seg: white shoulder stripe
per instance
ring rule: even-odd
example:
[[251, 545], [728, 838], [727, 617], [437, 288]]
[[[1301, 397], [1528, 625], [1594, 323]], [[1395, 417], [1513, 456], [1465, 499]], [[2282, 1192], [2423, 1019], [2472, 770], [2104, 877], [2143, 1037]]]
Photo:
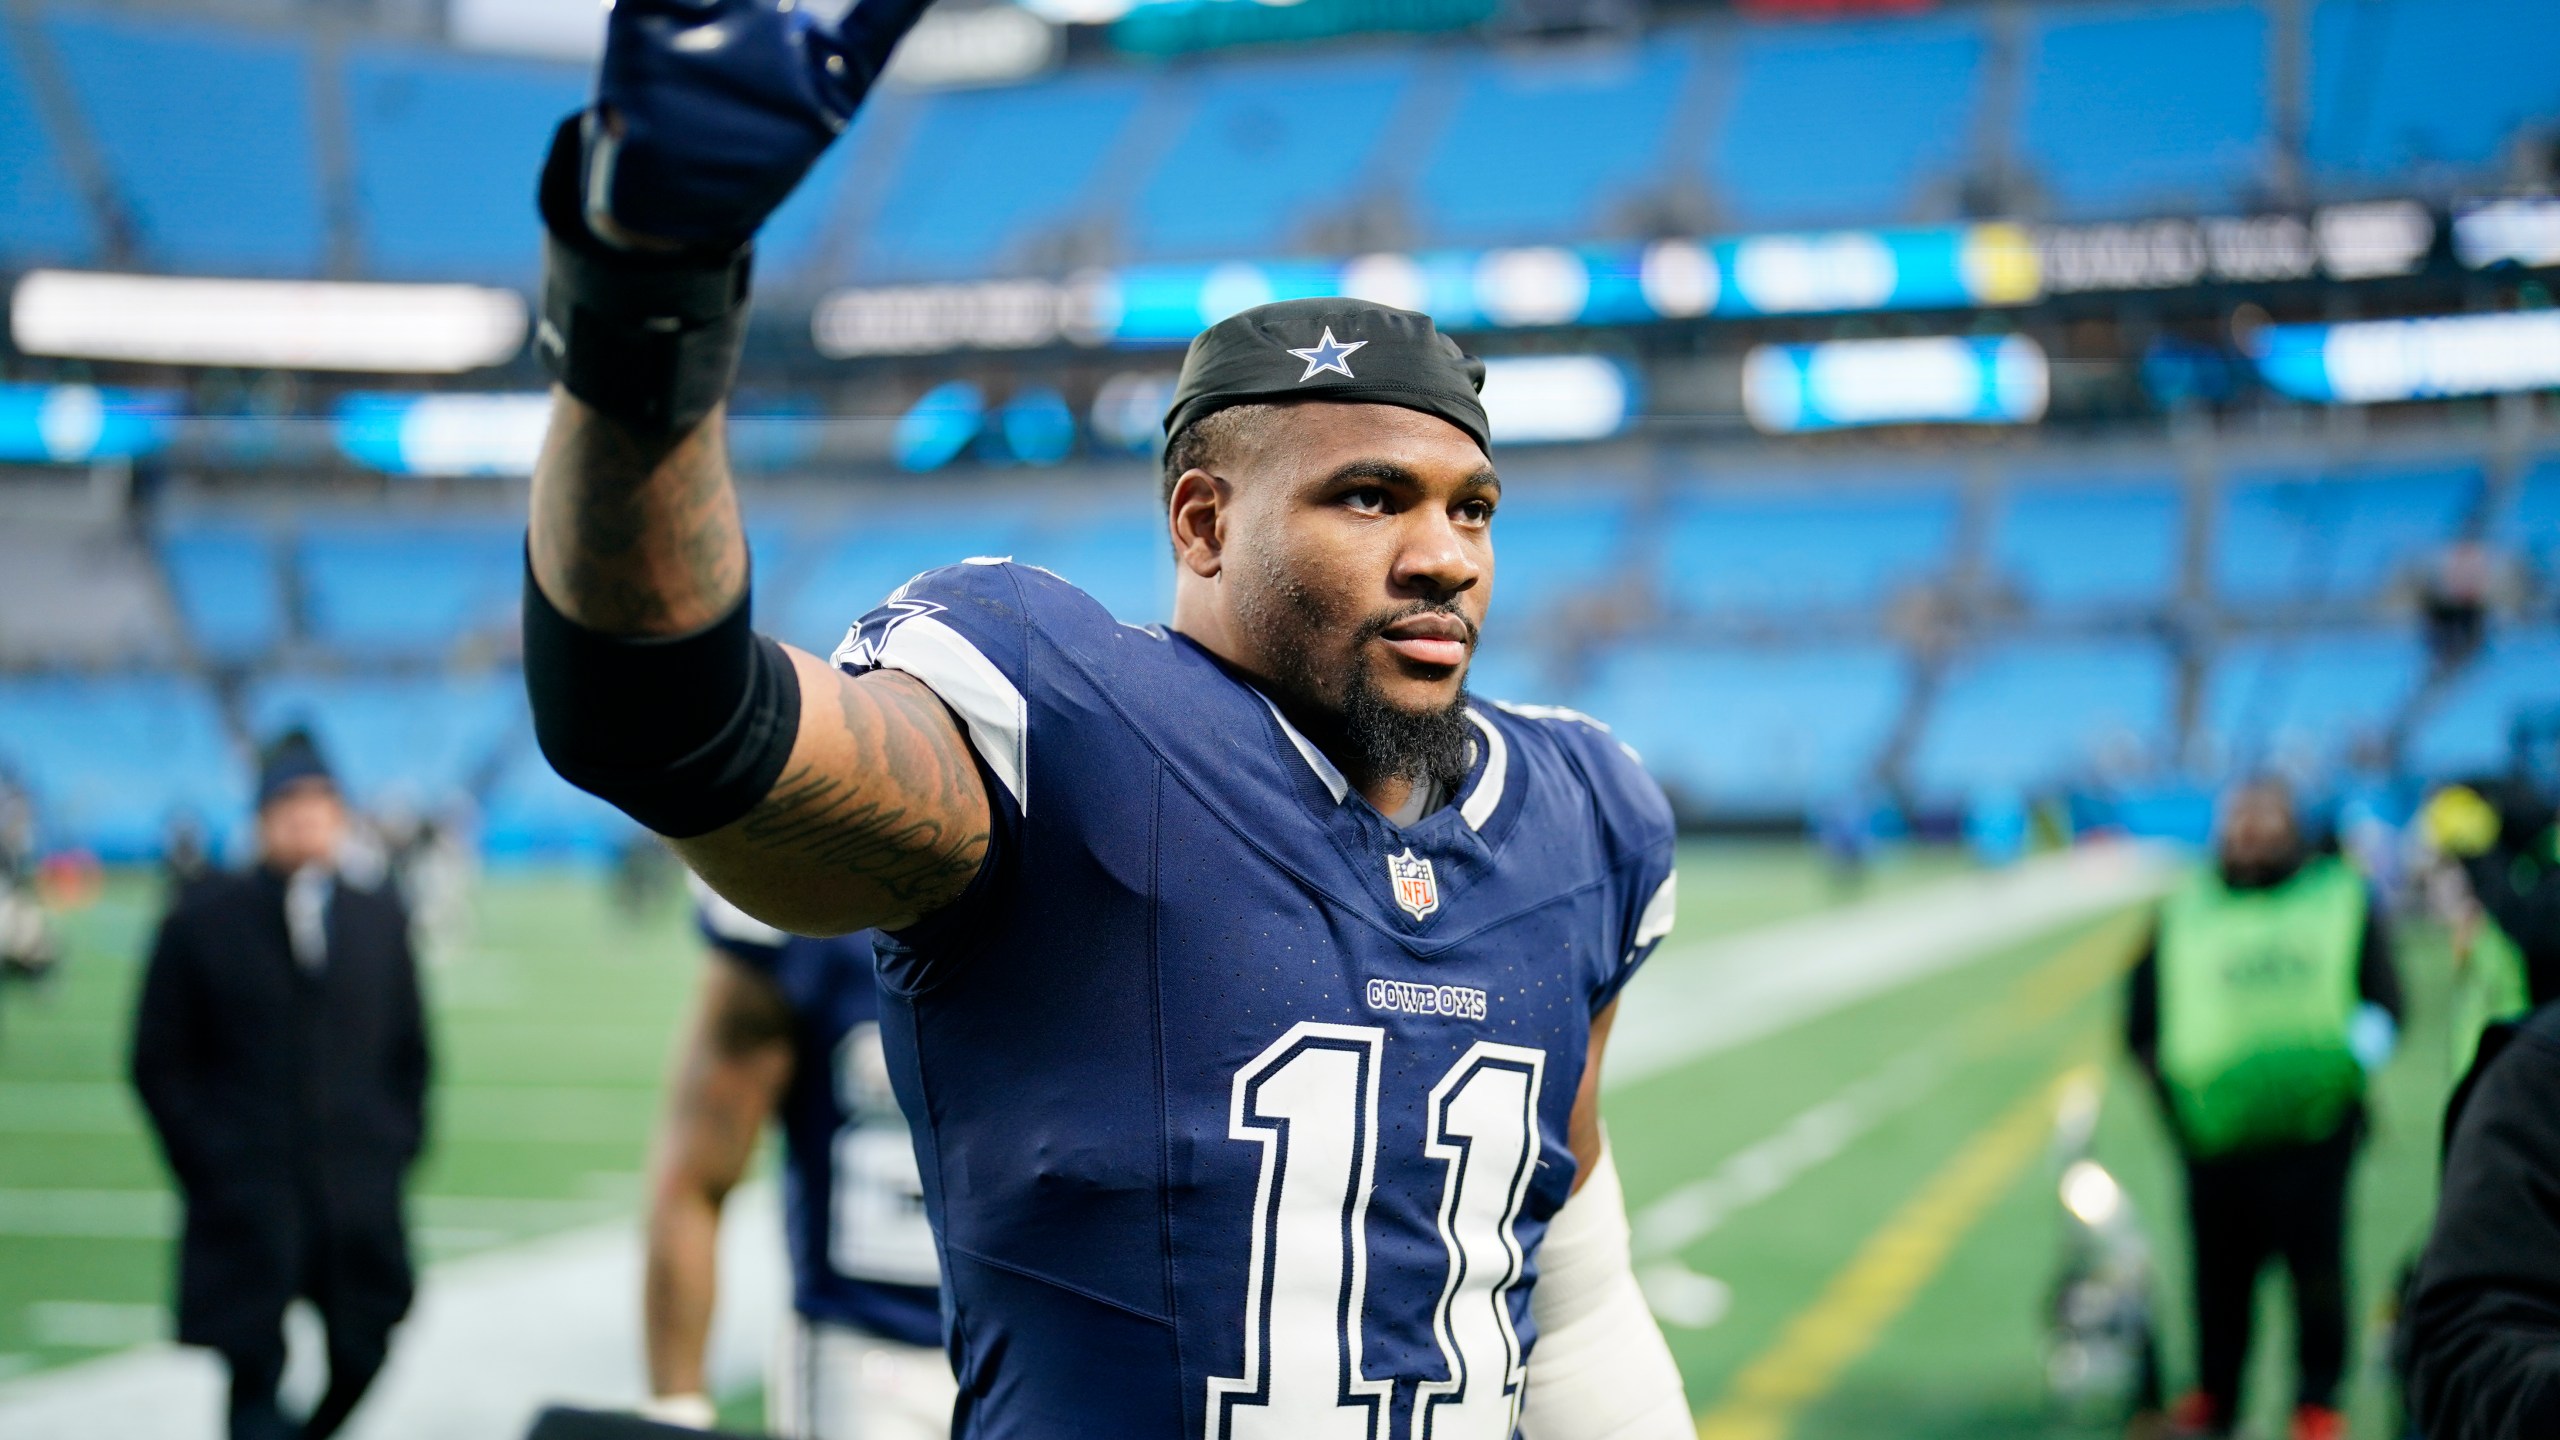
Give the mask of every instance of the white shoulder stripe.
[[981, 759], [1013, 798], [1018, 809], [1027, 815], [1027, 704], [1021, 692], [1003, 672], [958, 631], [930, 615], [915, 615], [895, 625], [880, 643], [876, 663], [881, 668], [900, 670], [921, 680], [961, 718]]
[[1466, 716], [1483, 734], [1487, 748], [1485, 768], [1478, 783], [1461, 808], [1461, 816], [1471, 829], [1480, 830], [1501, 803], [1507, 783], [1508, 748], [1507, 741], [1498, 728], [1471, 707]]
[[1677, 874], [1676, 870], [1666, 876], [1648, 901], [1640, 917], [1631, 945], [1632, 949], [1639, 950], [1661, 939], [1671, 931], [1675, 923]]
[[1580, 723], [1607, 734], [1612, 727], [1584, 712], [1561, 706], [1521, 703], [1496, 700], [1491, 703], [1505, 712], [1527, 719]]

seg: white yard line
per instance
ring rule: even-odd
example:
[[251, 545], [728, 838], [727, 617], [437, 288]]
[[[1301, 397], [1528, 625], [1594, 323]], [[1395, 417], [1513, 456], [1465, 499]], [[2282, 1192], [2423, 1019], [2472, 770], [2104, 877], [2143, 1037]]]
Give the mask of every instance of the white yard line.
[[1806, 1172], [1835, 1157], [1885, 1119], [1918, 1105], [1934, 1091], [1946, 1072], [1941, 1046], [1924, 1043], [1829, 1099], [1797, 1115], [1777, 1131], [1731, 1154], [1710, 1174], [1676, 1187], [1643, 1207], [1633, 1217], [1633, 1248], [1640, 1260], [1681, 1252], [1720, 1226], [1730, 1216], [1779, 1193]]
[[1667, 945], [1650, 960], [1631, 986], [1609, 1043], [1604, 1084], [1611, 1088], [1633, 1084], [2049, 931], [2159, 894], [2176, 871], [2171, 855], [2148, 846], [2109, 843], [2039, 857], [2005, 869], [1963, 875], [1834, 910], [1687, 945]]
[[[1639, 1005], [1621, 1012], [1611, 1043], [1606, 1081], [1611, 1087], [1655, 1075], [1929, 974], [1997, 952], [2006, 945], [2157, 894], [2176, 873], [2171, 857], [2154, 850], [2120, 846], [2071, 852], [1988, 875], [1968, 876], [1836, 911], [1658, 954], [1632, 988]], [[1725, 1282], [1691, 1269], [1678, 1255], [1734, 1214], [1773, 1197], [1890, 1118], [1923, 1102], [1946, 1076], [1950, 1057], [1944, 1037], [1933, 1036], [1729, 1156], [1710, 1174], [1674, 1187], [1633, 1214], [1633, 1246], [1647, 1303], [1664, 1322], [1693, 1330], [1721, 1321], [1732, 1300]]]
[[[166, 1190], [0, 1189], [0, 1237], [158, 1240], [176, 1236], [180, 1214], [176, 1197]], [[628, 1209], [625, 1203], [609, 1200], [552, 1200], [430, 1196], [411, 1201], [411, 1218], [420, 1234], [443, 1232], [508, 1235], [532, 1234], [596, 1222]]]
[[[2100, 847], [2030, 861], [2006, 871], [1964, 876], [1751, 932], [1667, 948], [1647, 965], [1616, 1025], [1608, 1061], [1611, 1086], [1633, 1083], [2058, 927], [2158, 893], [2170, 869], [2163, 855], [2135, 847]], [[542, 1404], [566, 1399], [629, 1405], [642, 1395], [638, 1325], [640, 1239], [630, 1223], [593, 1227], [433, 1266], [389, 1368], [349, 1435], [351, 1440], [512, 1440]], [[220, 1367], [206, 1354], [157, 1344], [0, 1384], [0, 1440], [219, 1440]], [[1935, 1071], [1924, 1055], [1886, 1067], [1639, 1213], [1645, 1253], [1664, 1257], [1741, 1207], [1770, 1196], [1928, 1087]], [[723, 1387], [755, 1378], [788, 1292], [771, 1188], [742, 1192], [724, 1234], [721, 1309], [714, 1336], [715, 1374]], [[0, 1233], [165, 1235], [169, 1202], [143, 1192], [0, 1191]], [[539, 1207], [496, 1201], [485, 1215], [446, 1214], [431, 1200], [420, 1207], [428, 1224], [533, 1220]], [[73, 1129], [119, 1123], [111, 1096], [81, 1096], [82, 1106], [52, 1122]], [[0, 1123], [45, 1128], [33, 1104]], [[1687, 1308], [1702, 1321], [1719, 1303], [1703, 1290]]]
[[[431, 1267], [414, 1310], [396, 1338], [392, 1362], [348, 1433], [350, 1440], [514, 1440], [542, 1405], [562, 1400], [628, 1406], [643, 1396], [638, 1315], [641, 1245], [634, 1225], [592, 1227]], [[0, 1440], [220, 1440], [222, 1406], [221, 1367], [207, 1352], [153, 1345], [0, 1384]], [[726, 1389], [757, 1378], [788, 1293], [775, 1193], [760, 1183], [735, 1194], [723, 1236], [720, 1305], [712, 1343], [715, 1384]]]

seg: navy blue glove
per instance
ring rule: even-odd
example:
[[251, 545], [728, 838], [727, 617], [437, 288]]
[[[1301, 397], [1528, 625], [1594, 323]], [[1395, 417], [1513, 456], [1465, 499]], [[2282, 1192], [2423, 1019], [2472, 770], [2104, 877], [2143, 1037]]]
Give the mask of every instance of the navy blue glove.
[[786, 197], [846, 125], [929, 0], [862, 0], [833, 28], [809, 15], [799, 0], [614, 0], [596, 100], [583, 123], [583, 192], [586, 222], [600, 236], [701, 248], [743, 244]]

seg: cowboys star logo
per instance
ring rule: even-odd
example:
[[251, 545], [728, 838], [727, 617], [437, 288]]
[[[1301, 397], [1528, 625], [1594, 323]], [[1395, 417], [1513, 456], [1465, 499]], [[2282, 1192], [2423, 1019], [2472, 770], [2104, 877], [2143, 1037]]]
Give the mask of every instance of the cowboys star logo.
[[831, 658], [834, 664], [859, 669], [874, 668], [881, 664], [889, 638], [895, 630], [909, 620], [941, 612], [944, 607], [934, 602], [893, 597], [877, 611], [850, 630]]
[[1302, 383], [1322, 373], [1334, 373], [1346, 378], [1355, 378], [1348, 362], [1351, 355], [1366, 346], [1367, 341], [1338, 342], [1326, 326], [1317, 345], [1301, 349], [1290, 349], [1286, 352], [1304, 361], [1306, 368], [1297, 383]]
[[1408, 846], [1403, 852], [1385, 856], [1391, 887], [1397, 904], [1414, 920], [1420, 921], [1440, 908], [1435, 873], [1430, 859], [1418, 856]]

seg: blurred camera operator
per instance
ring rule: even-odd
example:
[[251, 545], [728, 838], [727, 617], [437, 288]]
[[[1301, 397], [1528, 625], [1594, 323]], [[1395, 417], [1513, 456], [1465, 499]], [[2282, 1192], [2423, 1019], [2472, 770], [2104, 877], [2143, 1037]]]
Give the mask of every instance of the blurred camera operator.
[[2200, 1379], [2175, 1409], [2174, 1434], [2229, 1435], [2240, 1412], [2260, 1273], [2281, 1256], [2293, 1280], [2298, 1358], [2293, 1440], [2342, 1440], [2346, 1424], [2336, 1401], [2349, 1350], [2344, 1250], [2349, 1184], [2361, 1134], [2366, 1075], [2386, 1061], [2395, 1043], [2401, 998], [2388, 927], [2363, 878], [2335, 854], [2315, 853], [2304, 841], [2293, 792], [2281, 780], [2261, 779], [2239, 787], [2224, 802], [2216, 859], [2162, 904], [2153, 941], [2131, 975], [2126, 1012], [2127, 1047], [2155, 1082], [2186, 1170]]
[[[131, 1074], [186, 1203], [178, 1282], [178, 1339], [219, 1350], [230, 1368], [229, 1433], [233, 1440], [324, 1440], [344, 1423], [385, 1360], [391, 1330], [411, 1301], [412, 1274], [402, 1216], [403, 1184], [423, 1142], [429, 1054], [406, 916], [394, 893], [357, 884], [340, 865], [348, 818], [332, 775], [308, 735], [290, 733], [263, 757], [258, 794], [258, 865], [244, 873], [210, 875], [178, 894], [157, 935], [136, 1015]], [[330, 1384], [312, 1414], [298, 1427], [285, 1416], [276, 1396], [286, 1357], [282, 1318], [295, 1297], [309, 1298], [326, 1324]]]
[[38, 860], [32, 801], [8, 774], [0, 772], [0, 979], [39, 979], [49, 973], [58, 958], [58, 950], [35, 884]]

